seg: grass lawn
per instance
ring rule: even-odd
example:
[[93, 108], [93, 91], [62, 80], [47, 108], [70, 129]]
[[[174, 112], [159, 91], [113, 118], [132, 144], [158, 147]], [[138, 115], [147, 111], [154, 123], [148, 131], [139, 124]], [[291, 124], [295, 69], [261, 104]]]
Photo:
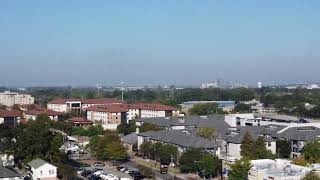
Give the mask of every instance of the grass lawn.
[[[160, 170], [160, 163], [157, 162], [155, 165], [155, 161], [151, 160], [148, 160], [140, 158], [135, 158], [136, 163], [137, 163], [144, 166], [149, 167], [155, 170]], [[175, 175], [180, 173], [180, 171], [178, 167], [169, 167], [168, 169], [168, 173], [172, 175]]]

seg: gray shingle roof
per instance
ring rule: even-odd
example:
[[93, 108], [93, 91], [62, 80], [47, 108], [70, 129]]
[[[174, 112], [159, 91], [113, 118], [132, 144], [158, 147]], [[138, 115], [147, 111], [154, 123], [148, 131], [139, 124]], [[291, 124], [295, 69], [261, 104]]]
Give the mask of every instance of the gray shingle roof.
[[0, 166], [0, 176], [1, 180], [3, 178], [9, 178], [20, 177], [20, 174], [16, 172], [13, 170]]
[[302, 141], [311, 141], [320, 140], [320, 128], [315, 127], [311, 126], [308, 126], [304, 127], [291, 127], [281, 133], [277, 133], [272, 136], [279, 138], [295, 140]]
[[49, 163], [41, 159], [38, 158], [31, 161], [32, 162], [27, 163], [28, 165], [36, 169], [47, 163]]
[[138, 137], [136, 133], [131, 133], [133, 134], [129, 134], [127, 135], [122, 137], [121, 139], [124, 143], [131, 144], [136, 144], [138, 140], [137, 139]]
[[262, 135], [267, 135], [271, 137], [265, 137], [264, 136], [265, 141], [269, 142], [276, 141], [272, 137], [274, 137], [277, 132], [282, 129], [286, 127], [285, 126], [281, 126], [269, 125], [267, 126], [247, 126], [239, 127], [235, 130], [231, 131], [228, 131], [229, 136], [226, 137], [226, 141], [230, 143], [234, 143], [238, 144], [241, 143], [242, 139], [247, 132], [255, 139]]
[[185, 130], [163, 130], [161, 131], [151, 131], [143, 133], [138, 134], [138, 136], [141, 136], [146, 137], [152, 140], [159, 141], [171, 144], [174, 144], [182, 147], [189, 148], [195, 148], [212, 149], [219, 146], [220, 145], [216, 142], [207, 140], [207, 139], [195, 135], [195, 133]]
[[141, 122], [153, 124], [161, 127], [165, 127], [169, 128], [173, 126], [180, 126], [193, 127], [199, 128], [200, 127], [210, 127], [216, 129], [219, 135], [223, 137], [225, 135], [225, 131], [229, 128], [230, 128], [230, 125], [224, 121], [224, 115], [212, 115], [208, 116], [188, 116], [184, 117], [184, 121], [180, 121], [178, 117], [169, 117], [171, 118], [165, 117], [145, 118], [144, 118], [137, 120], [137, 122]]

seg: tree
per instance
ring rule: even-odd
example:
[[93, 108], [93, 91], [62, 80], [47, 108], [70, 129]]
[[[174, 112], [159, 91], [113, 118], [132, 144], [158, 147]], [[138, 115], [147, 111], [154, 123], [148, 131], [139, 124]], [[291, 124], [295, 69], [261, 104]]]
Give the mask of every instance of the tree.
[[251, 108], [250, 105], [245, 104], [241, 103], [238, 103], [235, 107], [233, 111], [235, 112], [242, 113], [247, 113], [251, 112]]
[[180, 169], [182, 173], [196, 173], [198, 171], [198, 167], [196, 163], [194, 163], [200, 161], [201, 157], [201, 153], [202, 153], [200, 149], [187, 149], [181, 156], [179, 161], [180, 165]]
[[312, 171], [308, 173], [302, 180], [320, 180], [320, 177], [314, 172]]
[[89, 144], [89, 146], [94, 155], [99, 159], [104, 160], [112, 160], [121, 161], [126, 160], [128, 156], [127, 155], [126, 151], [122, 144], [118, 135], [114, 132], [110, 131], [106, 131], [103, 137], [95, 137]]
[[103, 135], [104, 133], [103, 127], [100, 125], [95, 125], [97, 126], [92, 126], [87, 129], [86, 129], [82, 127], [73, 127], [71, 131], [71, 133], [72, 135], [87, 136], [91, 137], [99, 135]]
[[159, 157], [159, 161], [164, 164], [170, 164], [168, 163], [173, 162], [175, 163], [177, 161], [178, 157], [179, 154], [178, 149], [176, 146], [168, 144], [163, 144], [165, 145], [160, 146], [158, 151], [157, 152]]
[[144, 123], [139, 127], [139, 131], [140, 133], [150, 131], [157, 131], [164, 130], [164, 129], [158, 126], [148, 123]]
[[228, 177], [229, 180], [242, 180], [247, 179], [249, 170], [250, 170], [252, 166], [249, 160], [245, 158], [241, 158], [243, 159], [238, 160], [233, 164], [230, 165], [230, 169]]
[[271, 151], [266, 148], [266, 143], [262, 136], [261, 138], [260, 135], [257, 140], [255, 142], [255, 148], [253, 149], [254, 151], [254, 159], [274, 159], [274, 156]]
[[220, 114], [224, 114], [223, 110], [220, 108], [219, 108], [218, 104], [214, 103], [206, 103], [204, 104], [195, 104], [189, 111], [190, 114], [193, 115], [207, 115]]
[[177, 147], [173, 145], [160, 143], [161, 142], [153, 143], [150, 141], [146, 141], [140, 145], [140, 153], [144, 155], [144, 156], [155, 160], [165, 164], [169, 164], [171, 161], [176, 162], [178, 158], [179, 153]]
[[216, 135], [216, 130], [214, 128], [204, 127], [202, 128], [198, 128], [197, 133], [198, 136], [205, 138], [209, 140], [215, 139]]
[[198, 168], [198, 172], [201, 172], [200, 175], [206, 177], [216, 177], [218, 174], [220, 170], [221, 164], [219, 163], [221, 163], [218, 157], [208, 153], [205, 153], [202, 158], [197, 164]]
[[305, 145], [304, 148], [304, 156], [307, 161], [311, 163], [316, 163], [320, 162], [320, 142], [316, 141], [312, 142], [310, 142]]
[[290, 158], [291, 148], [290, 142], [286, 140], [278, 140], [276, 143], [277, 152], [279, 157], [277, 158], [286, 158], [286, 159]]
[[150, 141], [147, 141], [143, 142], [140, 146], [140, 153], [144, 155], [146, 157], [150, 158], [151, 156], [151, 152], [155, 151], [154, 150], [153, 143]]
[[301, 156], [293, 160], [293, 164], [299, 165], [302, 166], [307, 166], [309, 164], [307, 160], [306, 160], [304, 156]]
[[249, 159], [254, 159], [255, 154], [254, 150], [255, 152], [255, 142], [251, 135], [249, 134], [251, 133], [246, 132], [246, 133], [243, 138], [241, 142], [241, 144], [240, 149], [241, 147], [241, 153], [240, 151], [241, 156]]
[[131, 133], [136, 131], [136, 126], [135, 122], [136, 124], [135, 120], [131, 120], [131, 121], [128, 122], [130, 123], [121, 123], [117, 128], [118, 133], [121, 134], [127, 135]]
[[107, 159], [105, 160], [110, 160], [123, 161], [127, 159], [128, 157], [128, 156], [125, 149], [121, 143], [117, 142], [111, 142], [107, 144], [106, 143], [105, 151]]

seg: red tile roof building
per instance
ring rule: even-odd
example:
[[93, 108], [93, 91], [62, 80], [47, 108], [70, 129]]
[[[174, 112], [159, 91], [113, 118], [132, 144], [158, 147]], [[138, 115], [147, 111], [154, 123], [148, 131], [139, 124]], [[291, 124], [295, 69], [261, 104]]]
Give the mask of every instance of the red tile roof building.
[[22, 115], [20, 111], [10, 110], [1, 110], [0, 113], [0, 124], [6, 124], [4, 125], [14, 126], [20, 123], [20, 116]]
[[52, 101], [47, 104], [47, 108], [55, 111], [62, 112], [69, 112], [73, 111], [78, 112], [85, 111], [85, 109], [91, 106], [98, 105], [120, 104], [122, 104], [123, 103], [119, 100], [112, 98], [91, 99], [76, 99], [72, 98], [70, 99], [57, 99]]
[[34, 120], [38, 117], [37, 116], [44, 114], [49, 116], [48, 117], [52, 120], [56, 120], [56, 121], [61, 119], [61, 117], [63, 114], [63, 113], [55, 111], [48, 109], [36, 109], [32, 110], [24, 112], [24, 115], [25, 119], [30, 120], [30, 119]]
[[81, 117], [73, 117], [67, 120], [69, 121], [69, 122], [73, 124], [74, 127], [87, 127], [92, 126], [93, 122], [86, 119], [87, 118]]
[[101, 122], [104, 127], [109, 127], [109, 129], [113, 129], [121, 123], [126, 123], [130, 120], [137, 118], [158, 117], [162, 117], [175, 116], [179, 114], [178, 109], [174, 107], [157, 104], [136, 103], [134, 104], [116, 104], [102, 105], [92, 106], [86, 109], [87, 111], [87, 119], [91, 121], [97, 121]]

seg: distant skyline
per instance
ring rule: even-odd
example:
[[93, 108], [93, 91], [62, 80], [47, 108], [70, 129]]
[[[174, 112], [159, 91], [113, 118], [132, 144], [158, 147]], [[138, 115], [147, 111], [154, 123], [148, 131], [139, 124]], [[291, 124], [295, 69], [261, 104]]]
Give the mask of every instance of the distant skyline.
[[240, 1], [190, 0], [114, 0], [104, 1], [100, 0], [86, 1], [72, 0], [68, 1], [62, 0], [49, 1], [33, 0], [23, 1], [1, 0], [0, 5], [0, 85], [9, 86], [63, 86], [67, 85], [78, 86], [94, 86], [98, 83], [104, 85], [119, 85], [122, 81], [129, 85], [189, 85], [198, 86], [203, 82], [209, 82], [219, 78], [229, 81], [245, 83], [251, 85], [256, 85], [259, 80], [264, 84], [282, 84], [320, 82], [320, 19], [320, 1], [316, 0], [303, 1], [299, 0], [276, 0], [264, 1], [244, 0]]

